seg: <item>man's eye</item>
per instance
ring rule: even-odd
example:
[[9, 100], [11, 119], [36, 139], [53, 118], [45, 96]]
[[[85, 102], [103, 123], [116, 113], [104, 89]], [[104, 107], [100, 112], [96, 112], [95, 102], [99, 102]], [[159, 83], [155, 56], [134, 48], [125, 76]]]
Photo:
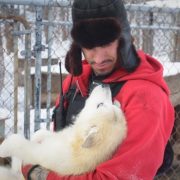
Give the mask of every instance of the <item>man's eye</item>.
[[97, 109], [98, 108], [104, 105], [104, 103], [100, 103], [97, 105]]

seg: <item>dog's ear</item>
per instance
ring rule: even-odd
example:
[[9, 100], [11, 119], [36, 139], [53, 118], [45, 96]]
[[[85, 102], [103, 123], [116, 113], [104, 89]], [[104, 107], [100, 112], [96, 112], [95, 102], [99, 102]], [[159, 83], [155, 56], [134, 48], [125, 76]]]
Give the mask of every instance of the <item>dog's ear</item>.
[[87, 135], [88, 136], [86, 136], [82, 145], [83, 148], [90, 148], [96, 145], [97, 141], [97, 138], [98, 130], [97, 126], [93, 126], [88, 130]]

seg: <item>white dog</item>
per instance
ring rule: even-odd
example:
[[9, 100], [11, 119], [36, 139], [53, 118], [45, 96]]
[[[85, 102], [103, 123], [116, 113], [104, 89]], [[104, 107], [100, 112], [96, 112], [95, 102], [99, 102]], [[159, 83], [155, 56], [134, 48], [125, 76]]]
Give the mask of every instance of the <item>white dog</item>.
[[90, 96], [87, 100], [85, 106], [76, 118], [75, 123], [59, 132], [52, 132], [44, 130], [40, 130], [35, 133], [31, 141], [28, 140], [17, 134], [12, 135], [5, 140], [0, 147], [0, 156], [3, 157], [11, 156], [22, 160], [24, 164], [39, 164], [45, 168], [56, 172], [62, 175], [77, 175], [94, 170], [97, 165], [109, 159], [126, 136], [127, 128], [125, 118], [117, 102], [113, 104], [112, 101], [111, 92], [109, 86], [97, 86], [92, 92]]

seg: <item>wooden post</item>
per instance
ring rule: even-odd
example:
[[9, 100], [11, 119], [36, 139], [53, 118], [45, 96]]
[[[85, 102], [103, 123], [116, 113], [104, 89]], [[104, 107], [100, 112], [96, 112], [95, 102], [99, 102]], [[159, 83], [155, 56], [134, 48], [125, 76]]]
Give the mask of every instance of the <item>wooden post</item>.
[[9, 118], [7, 117], [2, 118], [4, 117], [0, 117], [0, 138], [4, 138], [5, 136], [5, 120], [6, 120]]
[[[174, 56], [173, 61], [176, 62], [180, 62], [180, 30], [179, 31], [178, 29], [175, 33], [174, 38]], [[175, 26], [179, 27], [179, 30], [180, 28], [180, 13], [178, 13], [176, 19]]]
[[[143, 42], [142, 47], [143, 45], [142, 49], [147, 53], [151, 55], [153, 54], [153, 30], [149, 29], [151, 30], [143, 30], [143, 40], [142, 44]], [[148, 24], [149, 26], [153, 25], [153, 12], [150, 11], [149, 14], [149, 20]]]

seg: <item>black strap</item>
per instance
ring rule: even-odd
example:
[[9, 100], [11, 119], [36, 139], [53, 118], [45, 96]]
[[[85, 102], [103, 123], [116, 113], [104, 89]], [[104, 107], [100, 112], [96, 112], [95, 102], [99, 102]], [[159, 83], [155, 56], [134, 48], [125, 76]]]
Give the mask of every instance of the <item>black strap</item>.
[[65, 119], [63, 117], [65, 116], [64, 101], [64, 94], [60, 99], [59, 105], [55, 108], [53, 114], [52, 118], [54, 122], [55, 130], [58, 131], [61, 129], [63, 129], [65, 127], [66, 123]]
[[60, 80], [61, 84], [60, 91], [59, 104], [58, 106], [54, 108], [52, 117], [52, 121], [54, 121], [54, 130], [57, 131], [61, 130], [62, 129], [66, 126], [67, 122], [66, 124], [66, 109], [64, 107], [64, 102], [65, 102], [67, 98], [67, 94], [70, 92], [72, 84], [73, 78], [73, 76], [70, 77], [70, 81], [68, 89], [68, 92], [64, 94], [63, 92], [62, 85], [62, 79], [61, 66], [61, 62], [60, 65]]
[[162, 164], [158, 170], [156, 174], [157, 176], [162, 174], [168, 170], [169, 170], [170, 166], [171, 167], [173, 160], [174, 156], [174, 152], [171, 144], [169, 140], [166, 146], [163, 159], [163, 163]]
[[110, 83], [110, 87], [112, 95], [112, 97], [114, 97], [118, 94], [125, 83], [127, 81], [120, 81], [122, 82], [114, 83]]

